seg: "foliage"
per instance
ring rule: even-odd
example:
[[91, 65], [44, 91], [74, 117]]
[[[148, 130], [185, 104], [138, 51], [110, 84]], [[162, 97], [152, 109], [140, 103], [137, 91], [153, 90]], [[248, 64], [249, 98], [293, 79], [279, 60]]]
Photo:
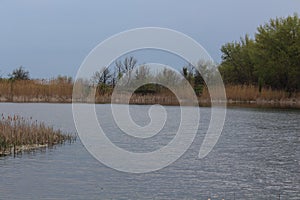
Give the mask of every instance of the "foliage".
[[250, 39], [247, 34], [244, 39], [242, 37], [240, 42], [229, 43], [222, 46], [221, 50], [223, 54], [222, 57], [223, 61], [220, 70], [223, 76], [225, 82], [229, 83], [238, 84], [252, 84], [256, 82], [258, 78], [254, 74], [254, 64], [252, 60], [252, 54], [254, 45], [254, 41]]
[[222, 62], [220, 67], [220, 71], [226, 83], [235, 84], [253, 84], [259, 86], [260, 90], [262, 86], [269, 86], [275, 89], [282, 89], [290, 93], [299, 91], [300, 87], [300, 20], [297, 14], [293, 16], [289, 16], [285, 18], [280, 18], [272, 19], [267, 23], [258, 27], [254, 39], [250, 39], [248, 35], [247, 35], [238, 42], [233, 42], [223, 45], [221, 49], [222, 53]]

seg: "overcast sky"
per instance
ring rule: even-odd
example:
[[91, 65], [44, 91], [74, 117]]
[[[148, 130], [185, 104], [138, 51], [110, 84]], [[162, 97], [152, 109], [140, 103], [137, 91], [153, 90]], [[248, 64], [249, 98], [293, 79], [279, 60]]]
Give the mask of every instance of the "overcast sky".
[[13, 70], [21, 65], [30, 71], [31, 78], [50, 78], [60, 74], [74, 76], [85, 57], [96, 45], [110, 36], [129, 29], [140, 27], [150, 26], [170, 28], [184, 33], [196, 40], [205, 48], [216, 62], [221, 62], [220, 48], [224, 43], [236, 40], [247, 33], [253, 36], [258, 26], [266, 22], [271, 18], [288, 16], [300, 12], [300, 0], [254, 0], [250, 1], [236, 0], [202, 0], [186, 1], [164, 0], [111, 0], [107, 1], [61, 0], [0, 0], [0, 75], [5, 76]]

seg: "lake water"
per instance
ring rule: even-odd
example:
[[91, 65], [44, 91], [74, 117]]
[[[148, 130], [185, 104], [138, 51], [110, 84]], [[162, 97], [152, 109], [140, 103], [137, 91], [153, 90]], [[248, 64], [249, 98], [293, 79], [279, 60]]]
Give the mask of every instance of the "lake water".
[[[168, 167], [154, 172], [143, 174], [133, 174], [120, 172], [105, 166], [92, 157], [78, 140], [73, 144], [67, 144], [49, 149], [44, 149], [22, 154], [14, 158], [10, 156], [0, 158], [0, 199], [141, 199], [209, 199], [223, 199], [278, 199], [278, 194], [283, 199], [300, 199], [300, 110], [285, 110], [242, 108], [228, 108], [226, 122], [222, 134], [213, 150], [203, 159], [198, 159], [198, 152], [208, 126], [210, 115], [210, 108], [200, 108], [201, 119], [198, 133], [192, 145], [182, 157]], [[110, 105], [96, 105], [97, 115], [101, 125], [113, 142], [123, 148], [133, 151], [144, 151], [154, 150], [168, 143], [173, 136], [180, 119], [178, 114], [178, 107], [166, 107], [167, 111], [171, 114], [162, 133], [150, 139], [142, 140], [135, 140], [125, 135], [117, 128], [108, 112]], [[22, 104], [0, 103], [0, 113], [11, 114], [18, 114], [36, 119], [68, 132], [76, 132], [70, 104]], [[138, 124], [144, 125], [150, 122], [146, 114], [149, 106], [137, 106], [132, 106], [133, 118]]]

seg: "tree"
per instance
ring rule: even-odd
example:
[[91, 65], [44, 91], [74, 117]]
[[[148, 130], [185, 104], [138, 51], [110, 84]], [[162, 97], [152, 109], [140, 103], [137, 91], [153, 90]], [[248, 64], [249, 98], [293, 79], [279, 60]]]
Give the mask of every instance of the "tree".
[[160, 84], [156, 84], [156, 91], [159, 92], [165, 90], [166, 86], [168, 86], [179, 89], [178, 85], [179, 86], [182, 85], [182, 77], [177, 71], [170, 68], [165, 68], [158, 68], [154, 76], [156, 81], [157, 82]]
[[259, 77], [265, 84], [277, 89], [283, 89], [289, 92], [293, 92], [300, 89], [300, 20], [297, 14], [293, 16], [289, 16], [286, 18], [280, 18], [272, 19], [267, 23], [258, 27], [258, 32], [255, 36], [256, 47], [255, 50], [255, 59], [254, 61], [257, 73]]
[[239, 42], [228, 43], [222, 46], [221, 51], [223, 53], [222, 58], [222, 63], [220, 69], [220, 71], [223, 76], [225, 83], [242, 84], [254, 84], [258, 81], [254, 71], [254, 63], [252, 59], [252, 55], [254, 48], [254, 41], [246, 34], [245, 38], [241, 38]]
[[258, 27], [254, 39], [250, 39], [247, 35], [238, 42], [228, 43], [222, 46], [222, 62], [219, 68], [223, 78], [226, 83], [237, 84], [251, 84], [258, 85], [260, 89], [263, 85], [272, 87], [274, 89], [282, 89], [290, 93], [300, 91], [300, 20], [297, 14], [293, 16], [289, 16], [285, 18], [280, 18], [272, 19], [267, 23]]
[[109, 91], [110, 93], [110, 84], [113, 82], [112, 75], [109, 69], [107, 68], [103, 68], [99, 71], [95, 72], [92, 78], [92, 80], [93, 84], [97, 87], [97, 91], [100, 95], [107, 94]]
[[115, 67], [116, 65], [115, 71], [117, 71], [116, 75], [117, 73], [117, 80], [121, 79], [121, 78], [123, 75], [123, 65], [121, 61], [120, 60], [116, 60], [118, 61], [115, 61]]
[[104, 68], [99, 71], [95, 72], [92, 78], [92, 82], [97, 85], [103, 84], [106, 85], [110, 84], [111, 78], [112, 78], [112, 74], [111, 74], [109, 69], [108, 68]]
[[9, 77], [9, 79], [14, 80], [27, 80], [31, 79], [29, 77], [29, 71], [26, 71], [22, 66], [18, 67], [20, 68], [14, 69], [12, 73], [8, 75]]
[[136, 70], [135, 78], [136, 80], [145, 81], [151, 76], [149, 67], [145, 65], [143, 65], [139, 67], [140, 68]]
[[183, 67], [182, 70], [182, 74], [187, 81], [192, 85], [195, 83], [193, 83], [194, 81], [194, 67], [193, 65], [189, 63], [188, 65]]
[[129, 77], [131, 77], [131, 71], [136, 67], [137, 61], [133, 56], [129, 56], [131, 57], [126, 57], [123, 62], [119, 60], [115, 62], [117, 72], [118, 80], [121, 78], [124, 73], [128, 74]]
[[133, 83], [139, 85], [143, 85], [134, 91], [134, 93], [144, 94], [142, 95], [148, 94], [152, 94], [157, 92], [155, 89], [158, 87], [154, 84], [150, 83], [148, 83], [149, 80], [153, 80], [153, 74], [151, 74], [150, 69], [147, 65], [142, 65], [137, 69], [135, 70], [135, 74], [134, 78]]

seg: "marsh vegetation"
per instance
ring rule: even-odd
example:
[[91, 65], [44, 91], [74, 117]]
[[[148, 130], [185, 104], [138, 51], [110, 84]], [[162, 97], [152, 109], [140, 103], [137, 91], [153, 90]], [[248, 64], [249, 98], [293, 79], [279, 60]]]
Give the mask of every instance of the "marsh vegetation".
[[12, 154], [15, 154], [19, 152], [33, 149], [37, 148], [42, 147], [52, 146], [56, 144], [62, 144], [65, 142], [73, 142], [76, 138], [70, 134], [65, 134], [60, 130], [56, 130], [52, 127], [31, 118], [27, 119], [17, 115], [10, 116], [6, 116], [2, 113], [0, 123], [0, 156]]

